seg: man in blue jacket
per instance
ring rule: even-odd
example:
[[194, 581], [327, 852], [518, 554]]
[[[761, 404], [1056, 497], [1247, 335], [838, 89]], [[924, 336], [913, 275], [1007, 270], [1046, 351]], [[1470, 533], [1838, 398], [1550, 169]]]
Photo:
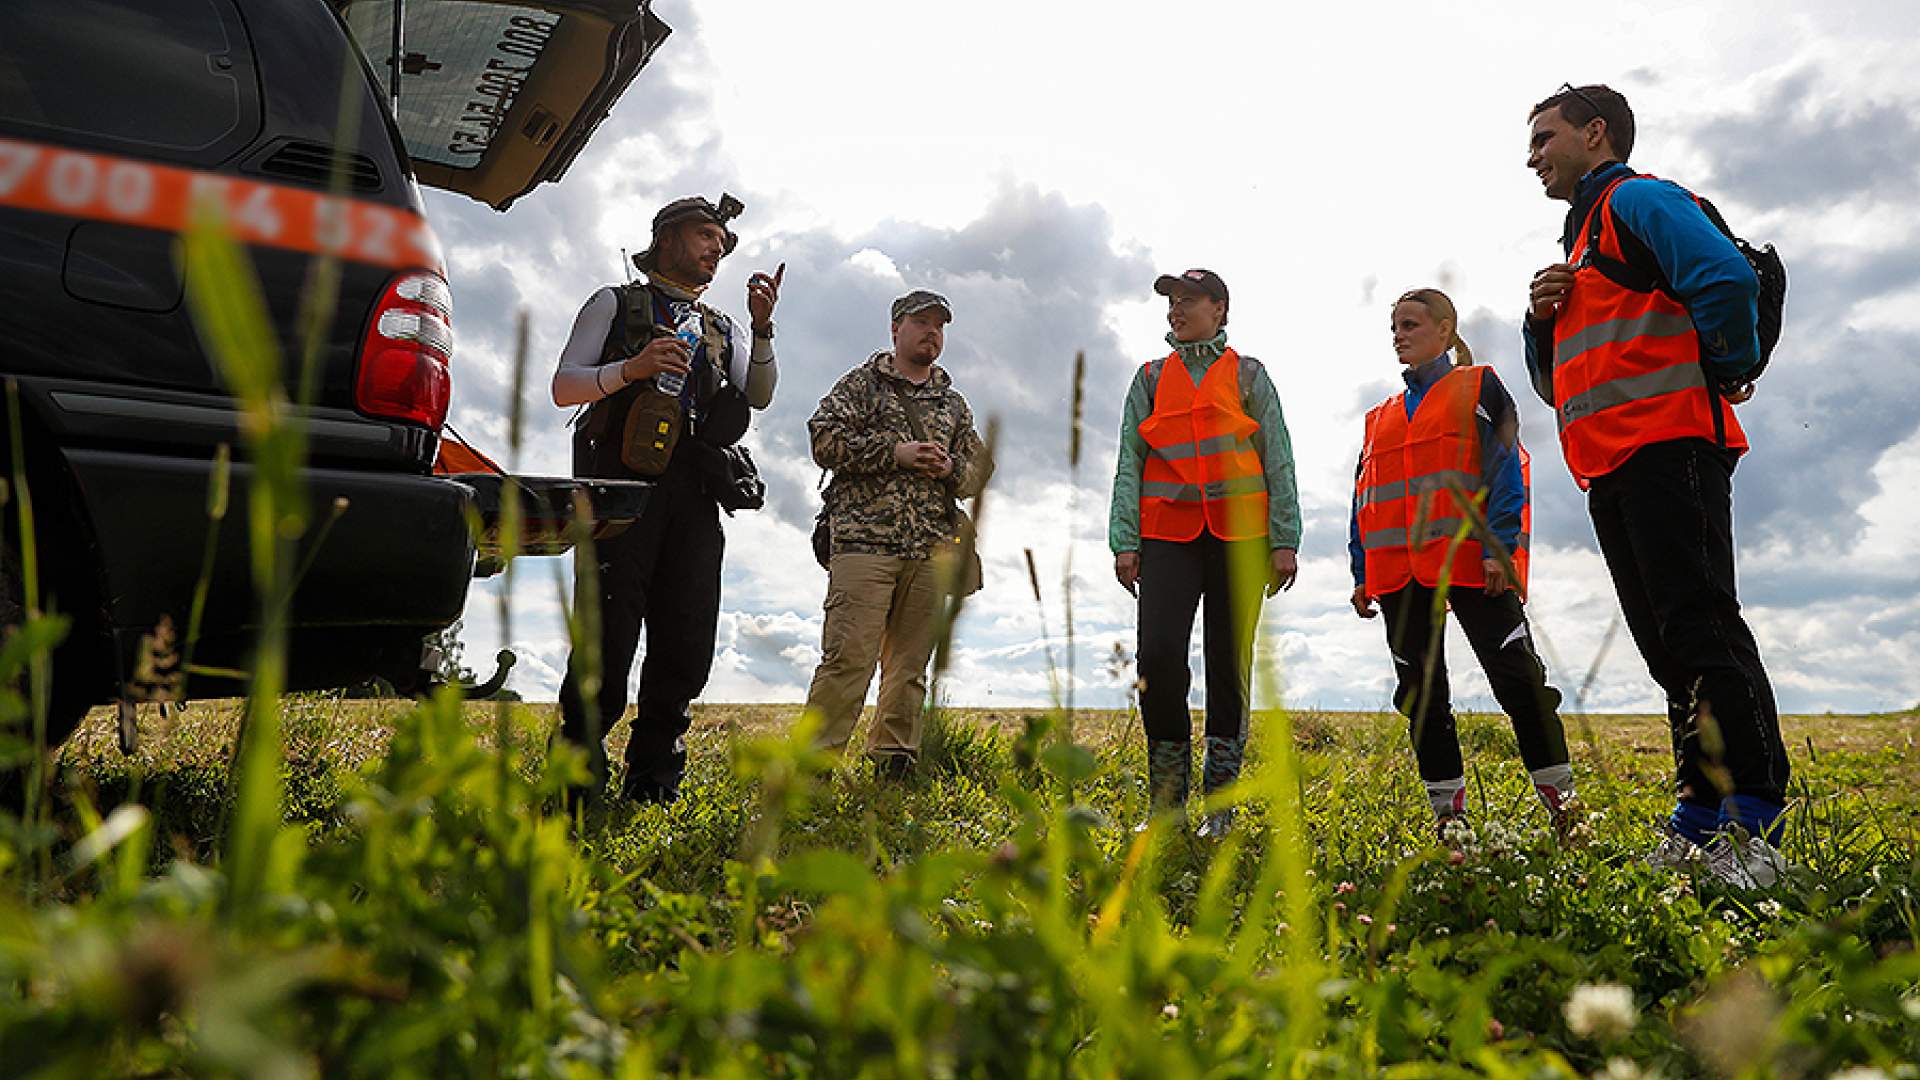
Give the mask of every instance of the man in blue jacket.
[[[1571, 202], [1561, 242], [1568, 260], [1545, 267], [1532, 278], [1524, 335], [1526, 360], [1535, 389], [1556, 410], [1569, 466], [1588, 493], [1590, 515], [1633, 639], [1667, 698], [1677, 770], [1677, 801], [1650, 863], [1675, 867], [1699, 860], [1723, 879], [1741, 886], [1771, 885], [1784, 866], [1775, 848], [1790, 770], [1770, 684], [1736, 596], [1730, 481], [1745, 439], [1731, 407], [1751, 392], [1740, 388], [1759, 365], [1756, 276], [1742, 255], [1683, 188], [1630, 170], [1635, 121], [1624, 96], [1604, 86], [1567, 87], [1532, 108], [1528, 162], [1550, 198]], [[1628, 286], [1650, 280], [1654, 290]]]

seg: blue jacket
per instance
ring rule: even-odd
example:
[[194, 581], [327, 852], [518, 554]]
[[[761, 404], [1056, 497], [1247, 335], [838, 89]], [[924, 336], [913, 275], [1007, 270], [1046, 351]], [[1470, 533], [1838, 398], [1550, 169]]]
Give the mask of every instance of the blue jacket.
[[[1480, 438], [1482, 484], [1489, 490], [1485, 511], [1491, 533], [1510, 552], [1516, 549], [1529, 493], [1523, 475], [1518, 449], [1518, 419], [1515, 403], [1491, 367], [1482, 378], [1480, 402], [1476, 410]], [[1409, 420], [1430, 388], [1453, 367], [1452, 353], [1443, 353], [1439, 358], [1401, 372], [1408, 387], [1404, 399]], [[1364, 583], [1364, 553], [1359, 534], [1357, 478], [1364, 460], [1364, 447], [1361, 460], [1356, 463], [1356, 488], [1350, 515], [1349, 548], [1352, 571], [1356, 586]]]
[[[1645, 247], [1692, 318], [1704, 361], [1717, 381], [1737, 382], [1760, 363], [1757, 329], [1758, 278], [1731, 241], [1712, 224], [1690, 193], [1669, 181], [1641, 177], [1618, 186], [1608, 204], [1624, 243]], [[1578, 183], [1563, 232], [1562, 245], [1568, 256], [1593, 206], [1615, 178], [1634, 175], [1627, 165], [1612, 161], [1593, 170]], [[1550, 405], [1554, 404], [1552, 381], [1553, 321], [1522, 320], [1526, 362], [1535, 391]]]

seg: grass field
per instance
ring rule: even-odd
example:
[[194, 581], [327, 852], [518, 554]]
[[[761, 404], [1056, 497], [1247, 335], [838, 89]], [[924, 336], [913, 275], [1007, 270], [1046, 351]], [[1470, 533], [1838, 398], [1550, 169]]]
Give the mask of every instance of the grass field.
[[[1828, 1076], [1853, 1067], [1911, 1076], [1920, 1057], [1920, 764], [1913, 715], [1789, 717], [1797, 775], [1788, 885], [1756, 895], [1641, 866], [1671, 767], [1663, 718], [1604, 716], [1569, 719], [1587, 821], [1567, 847], [1550, 838], [1502, 717], [1463, 717], [1475, 834], [1452, 851], [1437, 847], [1398, 718], [1309, 712], [1258, 717], [1240, 828], [1224, 845], [1202, 844], [1175, 821], [1136, 836], [1146, 812], [1137, 721], [1116, 713], [1059, 714], [954, 710], [936, 716], [920, 773], [906, 782], [878, 782], [858, 763], [830, 772], [785, 735], [799, 720], [794, 707], [708, 706], [699, 711], [682, 801], [567, 822], [540, 812], [574, 763], [545, 761], [553, 707], [370, 702], [304, 695], [285, 699], [284, 823], [263, 866], [243, 874], [230, 865], [237, 804], [228, 783], [239, 705], [207, 702], [164, 722], [148, 714], [140, 754], [123, 759], [102, 715], [66, 746], [62, 784], [78, 806], [55, 837], [14, 836], [0, 854], [0, 1058], [58, 1075], [228, 1073], [262, 1075], [1117, 1075]], [[131, 802], [148, 813], [117, 831], [84, 808]], [[258, 896], [243, 906], [237, 884], [259, 878]]]

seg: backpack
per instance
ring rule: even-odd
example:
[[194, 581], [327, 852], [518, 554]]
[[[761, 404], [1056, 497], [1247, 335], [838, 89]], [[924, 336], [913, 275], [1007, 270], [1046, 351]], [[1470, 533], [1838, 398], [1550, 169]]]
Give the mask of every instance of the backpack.
[[[1759, 363], [1741, 380], [1746, 387], [1757, 381], [1769, 363], [1781, 332], [1788, 279], [1784, 263], [1772, 243], [1758, 249], [1733, 232], [1721, 213], [1710, 200], [1689, 192], [1710, 223], [1733, 244], [1754, 272], [1759, 285], [1757, 304], [1757, 334], [1760, 351]], [[1599, 241], [1603, 217], [1597, 212], [1589, 215], [1587, 251], [1594, 267], [1617, 285], [1638, 292], [1660, 291], [1677, 300], [1671, 285], [1650, 257], [1646, 260], [1651, 270], [1599, 254]], [[1743, 388], [1736, 384], [1719, 387], [1724, 394]], [[1651, 178], [1644, 174], [1636, 174], [1634, 178]]]

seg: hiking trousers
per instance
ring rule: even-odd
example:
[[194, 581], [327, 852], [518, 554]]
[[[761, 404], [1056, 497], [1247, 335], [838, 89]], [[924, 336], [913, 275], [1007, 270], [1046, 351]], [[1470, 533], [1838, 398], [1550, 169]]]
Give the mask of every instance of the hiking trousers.
[[[1645, 446], [1614, 471], [1593, 480], [1589, 493], [1589, 512], [1629, 630], [1652, 675], [1667, 697], [1679, 799], [1718, 811], [1728, 795], [1756, 796], [1775, 804], [1783, 803], [1791, 769], [1780, 731], [1776, 702], [1754, 637], [1743, 618], [1737, 598], [1731, 512], [1733, 453], [1701, 439], [1682, 439]], [[1711, 730], [1701, 724], [1702, 713], [1712, 718]]]
[[[1569, 763], [1563, 723], [1557, 711], [1562, 695], [1547, 683], [1545, 669], [1535, 650], [1521, 601], [1512, 590], [1490, 597], [1479, 587], [1453, 587], [1448, 590], [1447, 605], [1467, 638], [1488, 679], [1497, 702], [1510, 719], [1522, 760], [1530, 773]], [[1435, 589], [1411, 580], [1406, 586], [1378, 598], [1396, 674], [1395, 708], [1407, 717], [1421, 779], [1430, 784], [1455, 780], [1465, 775], [1444, 652], [1444, 624], [1433, 621]]]
[[849, 745], [877, 663], [882, 673], [875, 714], [867, 740], [867, 753], [874, 758], [918, 756], [923, 730], [928, 665], [935, 645], [940, 566], [933, 559], [839, 552], [831, 557], [822, 636], [822, 657], [811, 683], [805, 707], [820, 712], [822, 725], [815, 739], [816, 748], [839, 752]]
[[1184, 743], [1191, 741], [1189, 644], [1197, 608], [1204, 606], [1203, 641], [1206, 701], [1205, 735], [1220, 739], [1243, 739], [1247, 736], [1254, 637], [1268, 576], [1270, 555], [1267, 540], [1223, 541], [1206, 531], [1192, 541], [1182, 542], [1142, 538], [1140, 549], [1138, 671], [1141, 681], [1140, 710], [1148, 739]]
[[561, 692], [563, 738], [587, 750], [597, 784], [605, 781], [607, 759], [602, 741], [625, 710], [629, 675], [644, 627], [646, 648], [640, 674], [636, 713], [625, 753], [630, 786], [670, 793], [677, 788], [686, 760], [683, 738], [691, 723], [689, 707], [708, 682], [716, 636], [725, 539], [716, 502], [705, 492], [699, 472], [677, 454], [657, 483], [639, 519], [625, 531], [595, 545], [598, 588], [590, 591], [576, 572], [575, 610], [582, 619], [595, 612], [600, 626], [591, 655], [602, 675], [596, 701], [587, 703], [581, 690], [590, 655], [578, 646], [571, 652]]

